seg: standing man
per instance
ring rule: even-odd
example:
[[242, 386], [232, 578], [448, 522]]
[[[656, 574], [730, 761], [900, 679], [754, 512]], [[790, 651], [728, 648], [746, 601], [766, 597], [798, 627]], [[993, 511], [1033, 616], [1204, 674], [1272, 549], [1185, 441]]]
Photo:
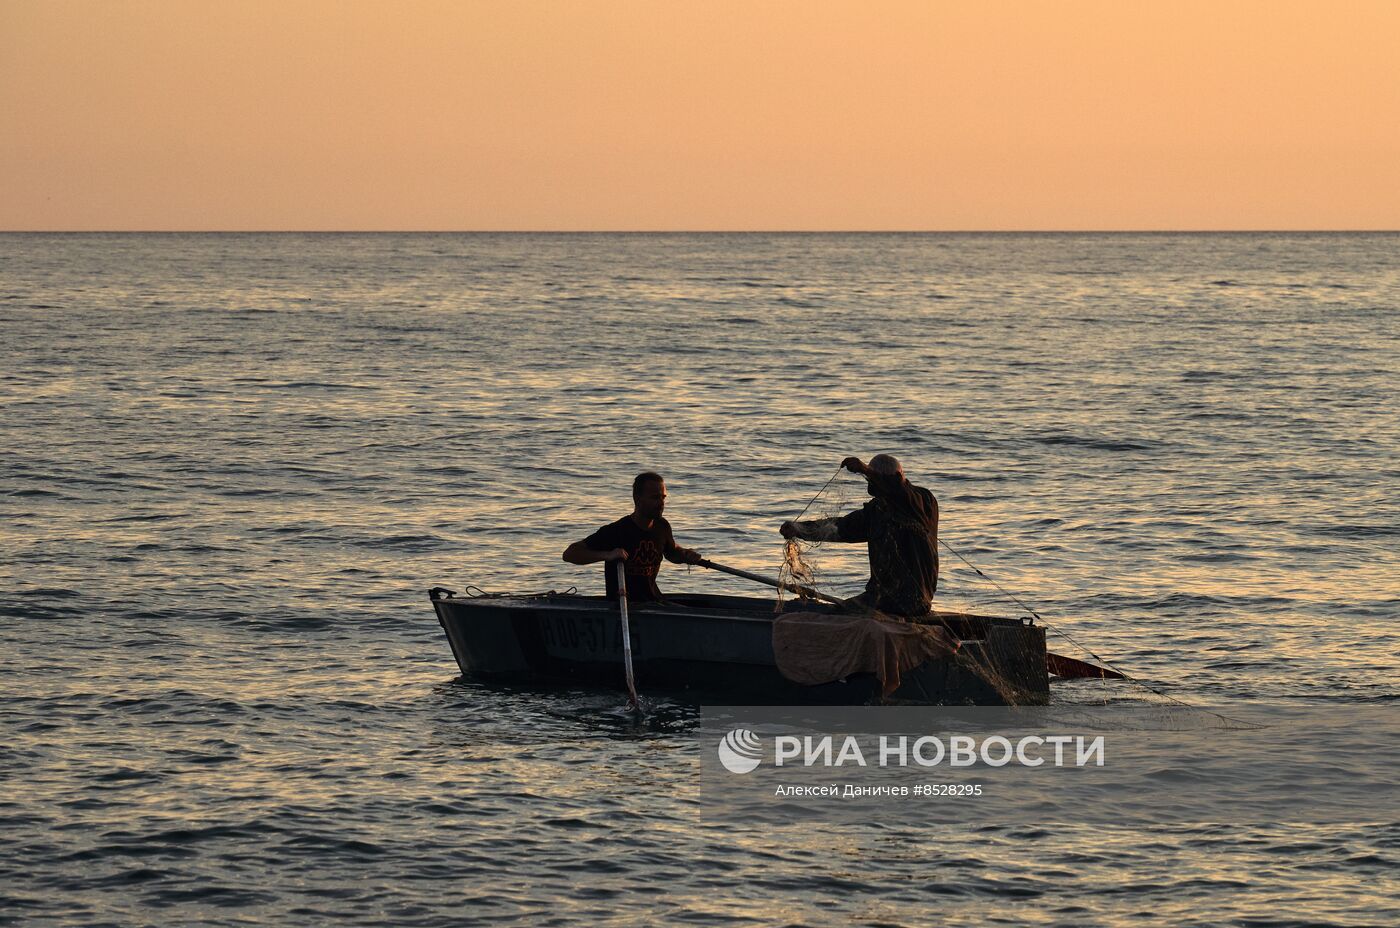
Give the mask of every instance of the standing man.
[[865, 592], [851, 602], [903, 617], [916, 617], [928, 614], [937, 584], [939, 565], [937, 546], [938, 504], [931, 492], [908, 482], [897, 459], [880, 453], [866, 465], [857, 457], [846, 457], [841, 466], [866, 477], [872, 499], [861, 508], [838, 518], [783, 523], [779, 529], [784, 538], [798, 538], [811, 541], [867, 542], [871, 573]]
[[[662, 515], [665, 506], [666, 492], [663, 478], [654, 472], [643, 472], [634, 479], [632, 493], [635, 507], [631, 514], [601, 528], [585, 539], [571, 544], [563, 553], [563, 561], [580, 565], [621, 560], [626, 562], [627, 596], [630, 601], [654, 601], [662, 598], [655, 581], [663, 556], [673, 563], [696, 564], [703, 558], [698, 552], [677, 546], [670, 524]], [[616, 574], [610, 564], [605, 573], [607, 598], [616, 598], [618, 594]]]

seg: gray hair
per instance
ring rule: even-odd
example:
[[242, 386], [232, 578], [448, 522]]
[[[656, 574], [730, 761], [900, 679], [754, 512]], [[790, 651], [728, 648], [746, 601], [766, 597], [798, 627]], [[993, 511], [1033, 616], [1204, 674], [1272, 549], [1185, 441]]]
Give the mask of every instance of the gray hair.
[[870, 470], [879, 475], [903, 475], [902, 467], [899, 461], [891, 455], [885, 454], [879, 454], [871, 458], [869, 465]]

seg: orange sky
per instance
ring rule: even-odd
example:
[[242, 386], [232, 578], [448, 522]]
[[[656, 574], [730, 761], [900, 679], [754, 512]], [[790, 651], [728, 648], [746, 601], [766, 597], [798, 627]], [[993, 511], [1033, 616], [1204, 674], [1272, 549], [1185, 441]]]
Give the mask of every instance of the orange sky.
[[738, 0], [548, 0], [355, 2], [338, 0], [0, 0], [0, 229], [1400, 229], [1400, 2], [1073, 0], [854, 2]]

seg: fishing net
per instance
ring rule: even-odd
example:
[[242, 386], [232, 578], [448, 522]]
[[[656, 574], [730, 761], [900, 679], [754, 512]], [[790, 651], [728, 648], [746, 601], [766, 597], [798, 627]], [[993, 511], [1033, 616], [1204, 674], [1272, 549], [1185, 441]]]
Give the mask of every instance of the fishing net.
[[[776, 611], [783, 612], [786, 599], [794, 595], [790, 588], [795, 587], [803, 591], [795, 594], [799, 600], [817, 601], [816, 593], [842, 599], [852, 597], [858, 591], [837, 586], [844, 581], [847, 586], [853, 578], [850, 566], [867, 560], [867, 553], [850, 545], [797, 538], [785, 539], [782, 564], [779, 569], [779, 580], [790, 589], [779, 588]], [[792, 521], [833, 520], [863, 505], [868, 496], [856, 494], [856, 477], [840, 468]], [[825, 575], [829, 567], [833, 578], [828, 582]]]
[[[834, 522], [874, 501], [865, 477], [838, 470], [793, 521], [802, 523], [803, 537], [786, 540], [778, 578], [795, 592], [779, 592], [778, 612], [852, 610], [885, 619], [931, 625], [946, 631], [958, 644], [951, 658], [963, 672], [981, 681], [1008, 705], [1044, 703], [1046, 697], [1042, 686], [1047, 662], [1051, 673], [1073, 676], [1077, 673], [1095, 675], [1073, 681], [1073, 702], [1086, 705], [1123, 701], [1123, 683], [1094, 674], [1099, 667], [1055, 654], [1046, 657], [1035, 637], [1013, 626], [1039, 624], [1061, 648], [1084, 654], [1101, 666], [1107, 663], [1067, 634], [1050, 626], [1031, 607], [993, 581], [929, 531], [926, 524], [888, 508], [884, 514], [887, 530], [878, 545], [839, 541]], [[907, 585], [898, 580], [931, 552], [936, 559], [938, 580], [931, 613], [917, 615], [907, 608], [896, 614], [881, 609], [886, 602], [908, 602]], [[1160, 698], [1163, 705], [1187, 705], [1125, 675], [1127, 681]]]
[[[811, 501], [795, 521], [801, 524], [802, 537], [787, 539], [778, 578], [796, 592], [780, 593], [777, 610], [856, 611], [884, 621], [909, 622], [932, 626], [957, 644], [950, 658], [966, 673], [988, 685], [1006, 704], [1015, 705], [1045, 701], [1027, 685], [1027, 666], [1036, 663], [1033, 655], [1008, 653], [1007, 642], [1027, 639], [1027, 635], [999, 634], [993, 648], [985, 623], [968, 608], [946, 601], [942, 591], [947, 579], [939, 577], [939, 595], [933, 611], [923, 615], [921, 589], [926, 585], [908, 580], [911, 573], [936, 570], [939, 560], [936, 534], [918, 513], [874, 499], [866, 479], [840, 470]], [[880, 526], [865, 544], [841, 541], [836, 521], [870, 504], [869, 518], [860, 517], [862, 525]], [[844, 606], [834, 606], [829, 599], [843, 600]], [[895, 615], [889, 604], [902, 606]]]

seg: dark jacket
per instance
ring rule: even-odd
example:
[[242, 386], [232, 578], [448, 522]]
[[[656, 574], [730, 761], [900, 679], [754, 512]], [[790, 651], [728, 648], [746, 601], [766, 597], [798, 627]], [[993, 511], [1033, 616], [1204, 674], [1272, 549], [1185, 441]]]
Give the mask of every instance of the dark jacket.
[[867, 478], [872, 498], [861, 508], [838, 518], [795, 522], [799, 538], [868, 544], [870, 575], [865, 594], [860, 598], [881, 611], [903, 616], [920, 616], [928, 613], [938, 580], [939, 562], [937, 546], [938, 503], [930, 491], [913, 485], [901, 476], [872, 475]]

